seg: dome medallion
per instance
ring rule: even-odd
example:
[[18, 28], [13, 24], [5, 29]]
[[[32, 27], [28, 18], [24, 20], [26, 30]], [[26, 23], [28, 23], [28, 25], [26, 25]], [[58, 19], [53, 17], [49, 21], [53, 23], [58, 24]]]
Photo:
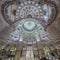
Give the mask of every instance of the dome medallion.
[[34, 29], [38, 26], [34, 23], [36, 22], [30, 21], [25, 21], [23, 25], [22, 24], [23, 29], [27, 31], [31, 31], [36, 30]]

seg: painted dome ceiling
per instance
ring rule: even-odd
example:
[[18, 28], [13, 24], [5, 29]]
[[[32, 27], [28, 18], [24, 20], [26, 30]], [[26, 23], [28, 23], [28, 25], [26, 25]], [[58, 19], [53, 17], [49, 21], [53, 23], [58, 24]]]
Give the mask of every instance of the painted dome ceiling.
[[1, 8], [2, 14], [3, 16], [6, 21], [10, 24], [14, 23], [15, 21], [20, 20], [26, 18], [30, 18], [28, 17], [33, 18], [34, 18], [40, 21], [43, 25], [47, 25], [53, 21], [55, 17], [56, 13], [56, 8], [55, 4], [51, 2], [46, 3], [42, 2], [44, 3], [40, 2], [40, 3], [33, 1], [29, 1], [21, 2], [19, 3], [20, 0], [17, 0], [15, 3], [11, 1], [8, 1], [1, 5], [3, 6], [1, 6], [2, 10]]
[[[45, 31], [43, 26], [35, 19], [31, 18], [26, 18], [28, 19], [22, 19], [18, 24], [15, 29], [15, 31], [13, 31], [10, 35], [8, 39], [11, 41], [15, 41], [20, 40], [18, 41], [30, 40], [34, 40], [35, 38], [35, 41], [48, 40], [46, 41], [52, 40], [52, 38], [49, 34], [49, 33]], [[30, 37], [31, 37], [31, 38], [30, 39]]]
[[32, 1], [28, 1], [20, 2], [20, 0], [15, 1], [17, 2], [8, 1], [4, 2], [1, 6], [2, 9], [1, 10], [3, 17], [6, 21], [8, 23], [15, 26], [15, 31], [11, 32], [10, 37], [9, 35], [8, 40], [13, 41], [18, 41], [16, 40], [23, 41], [25, 38], [27, 41], [26, 37], [31, 37], [32, 36], [33, 37], [32, 40], [35, 39], [36, 41], [47, 40], [52, 40], [52, 38], [49, 34], [49, 33], [44, 30], [44, 27], [51, 23], [53, 23], [51, 22], [55, 19], [56, 13], [56, 8], [55, 4], [50, 1], [46, 3], [44, 1], [43, 3], [41, 2], [37, 3], [39, 2]]

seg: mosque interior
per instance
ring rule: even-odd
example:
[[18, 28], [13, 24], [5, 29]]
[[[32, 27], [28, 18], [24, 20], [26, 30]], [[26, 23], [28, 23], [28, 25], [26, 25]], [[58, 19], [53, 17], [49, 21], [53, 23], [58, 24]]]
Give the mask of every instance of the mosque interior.
[[0, 0], [0, 60], [60, 60], [60, 0]]

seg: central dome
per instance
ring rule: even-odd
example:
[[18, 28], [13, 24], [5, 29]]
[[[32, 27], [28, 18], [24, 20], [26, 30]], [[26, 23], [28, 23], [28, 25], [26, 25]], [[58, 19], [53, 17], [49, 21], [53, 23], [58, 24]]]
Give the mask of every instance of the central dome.
[[29, 31], [33, 31], [36, 27], [37, 26], [34, 21], [25, 21], [22, 27], [25, 29], [23, 30]]

